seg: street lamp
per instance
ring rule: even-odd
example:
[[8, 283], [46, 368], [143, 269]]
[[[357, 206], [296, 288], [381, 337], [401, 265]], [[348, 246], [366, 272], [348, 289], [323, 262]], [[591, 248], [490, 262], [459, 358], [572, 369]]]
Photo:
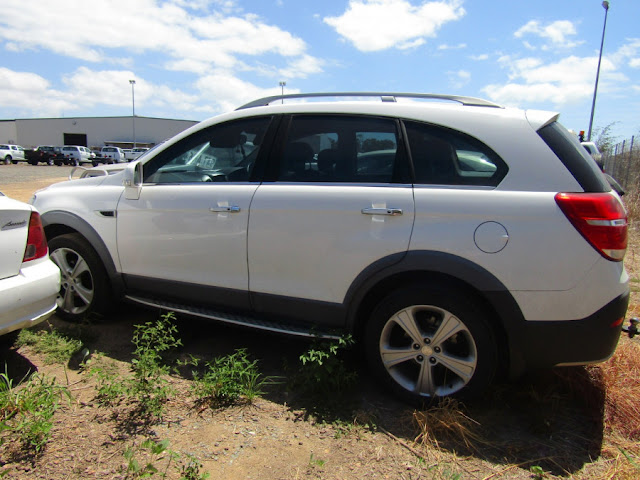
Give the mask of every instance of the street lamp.
[[588, 132], [587, 141], [591, 141], [592, 127], [593, 122], [596, 99], [599, 77], [601, 62], [605, 33], [607, 17], [609, 6], [609, 2], [605, 0], [602, 3], [602, 5], [605, 10], [604, 24], [603, 29], [600, 50], [598, 63], [592, 104], [591, 113]]
[[131, 85], [132, 93], [132, 114], [133, 136], [133, 148], [137, 147], [136, 146], [135, 124], [135, 103], [134, 86], [136, 82], [134, 79], [128, 81]]
[[[279, 85], [281, 88], [282, 96], [284, 95], [284, 87], [286, 86], [286, 82], [285, 81], [281, 81], [280, 80]], [[281, 102], [283, 105], [283, 99], [282, 97]]]

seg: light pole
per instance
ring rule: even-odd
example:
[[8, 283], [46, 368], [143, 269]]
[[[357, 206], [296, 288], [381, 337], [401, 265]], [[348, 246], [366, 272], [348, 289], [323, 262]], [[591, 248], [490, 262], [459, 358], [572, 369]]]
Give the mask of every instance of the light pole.
[[[282, 96], [284, 95], [284, 87], [286, 86], [286, 82], [285, 81], [281, 81], [280, 80], [279, 85], [281, 88]], [[283, 99], [282, 97], [281, 101], [282, 105], [283, 103]]]
[[602, 5], [605, 10], [605, 15], [601, 43], [598, 63], [592, 104], [591, 113], [588, 132], [587, 141], [591, 141], [592, 127], [593, 122], [596, 99], [599, 77], [603, 47], [605, 34], [606, 24], [609, 6], [609, 2], [605, 0], [602, 3]]
[[135, 124], [135, 103], [134, 86], [136, 82], [134, 79], [128, 81], [131, 85], [132, 91], [132, 115], [133, 137], [133, 148], [137, 147], [136, 146]]

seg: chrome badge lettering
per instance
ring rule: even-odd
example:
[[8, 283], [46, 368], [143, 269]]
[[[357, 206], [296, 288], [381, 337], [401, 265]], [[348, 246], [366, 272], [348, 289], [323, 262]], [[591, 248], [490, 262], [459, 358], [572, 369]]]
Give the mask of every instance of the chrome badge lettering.
[[19, 228], [26, 226], [27, 222], [28, 221], [24, 220], [20, 222], [18, 222], [10, 221], [4, 225], [3, 225], [1, 229], [2, 231], [7, 230]]

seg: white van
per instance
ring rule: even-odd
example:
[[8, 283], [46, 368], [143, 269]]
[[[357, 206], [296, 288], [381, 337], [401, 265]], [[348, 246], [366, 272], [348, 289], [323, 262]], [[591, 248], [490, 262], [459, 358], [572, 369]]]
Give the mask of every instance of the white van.
[[125, 153], [121, 148], [113, 146], [106, 146], [101, 149], [101, 155], [104, 163], [126, 163], [127, 161]]
[[91, 163], [95, 155], [90, 150], [90, 149], [84, 146], [74, 146], [66, 145], [62, 147], [62, 153], [64, 156], [64, 163], [68, 165], [72, 165], [77, 166], [83, 163]]

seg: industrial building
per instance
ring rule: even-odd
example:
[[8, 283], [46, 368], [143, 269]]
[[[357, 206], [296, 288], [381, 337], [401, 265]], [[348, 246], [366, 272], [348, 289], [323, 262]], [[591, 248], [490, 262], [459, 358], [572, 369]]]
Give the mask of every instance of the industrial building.
[[123, 116], [119, 117], [88, 117], [44, 118], [0, 120], [0, 143], [15, 144], [30, 148], [40, 145], [76, 145], [97, 148], [107, 145], [117, 146], [123, 148], [131, 148], [135, 145], [141, 147], [150, 147], [171, 137], [197, 123], [196, 121], [145, 117], [137, 116]]

